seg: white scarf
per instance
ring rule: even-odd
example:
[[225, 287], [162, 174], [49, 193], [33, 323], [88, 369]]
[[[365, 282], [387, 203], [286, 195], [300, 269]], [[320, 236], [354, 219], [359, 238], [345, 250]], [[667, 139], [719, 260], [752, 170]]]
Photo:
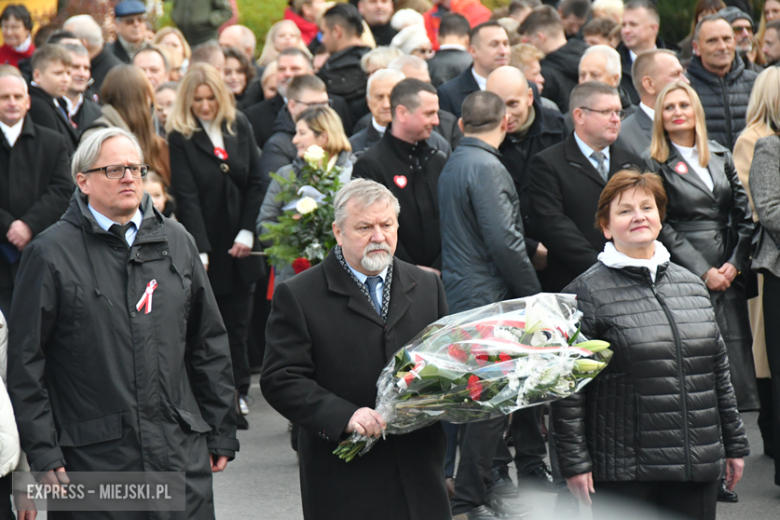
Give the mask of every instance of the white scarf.
[[630, 257], [618, 251], [612, 242], [605, 243], [604, 251], [598, 255], [598, 260], [608, 267], [617, 269], [621, 269], [625, 267], [643, 267], [649, 269], [653, 282], [655, 282], [656, 273], [659, 266], [670, 261], [670, 255], [668, 251], [662, 243], [656, 240], [654, 253], [651, 259], [639, 259]]

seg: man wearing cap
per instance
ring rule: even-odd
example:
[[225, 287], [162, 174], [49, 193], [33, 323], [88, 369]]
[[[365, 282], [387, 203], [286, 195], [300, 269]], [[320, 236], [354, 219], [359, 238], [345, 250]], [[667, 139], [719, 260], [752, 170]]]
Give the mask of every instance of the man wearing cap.
[[764, 69], [760, 65], [756, 65], [750, 58], [750, 53], [753, 47], [754, 29], [754, 25], [752, 17], [737, 7], [731, 7], [723, 8], [720, 13], [731, 25], [734, 32], [734, 37], [736, 44], [736, 51], [742, 59], [745, 65], [746, 70], [752, 70], [758, 72]]
[[144, 4], [138, 0], [126, 0], [117, 4], [115, 8], [115, 25], [117, 34], [117, 38], [110, 46], [112, 51], [119, 59], [125, 63], [130, 64], [134, 55], [145, 41], [147, 16]]

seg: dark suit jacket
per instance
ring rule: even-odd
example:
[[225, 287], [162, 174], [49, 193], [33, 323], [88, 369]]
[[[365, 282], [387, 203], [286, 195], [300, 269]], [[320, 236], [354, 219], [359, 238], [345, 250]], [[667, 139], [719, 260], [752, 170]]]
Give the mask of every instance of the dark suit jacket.
[[[5, 137], [0, 134], [0, 171], [0, 243], [10, 245], [5, 235], [13, 221], [21, 220], [31, 228], [33, 238], [49, 226], [55, 223], [67, 209], [74, 187], [70, 177], [69, 156], [64, 137], [49, 129], [34, 124], [32, 118], [27, 114], [21, 132], [12, 149]], [[13, 286], [13, 276], [19, 264], [9, 265], [0, 257], [0, 287], [7, 288]]]
[[251, 127], [245, 116], [240, 111], [234, 124], [235, 135], [231, 135], [223, 122], [222, 133], [228, 158], [224, 162], [215, 156], [213, 145], [204, 130], [197, 131], [188, 139], [178, 132], [172, 132], [168, 137], [171, 165], [171, 188], [177, 203], [176, 217], [193, 236], [200, 253], [209, 253], [208, 275], [216, 295], [232, 294], [234, 287], [254, 283], [264, 274], [264, 263], [257, 257], [235, 259], [227, 254], [240, 230], [253, 230], [264, 196], [262, 179], [259, 166], [259, 153], [254, 141]]
[[29, 113], [34, 123], [40, 126], [51, 129], [65, 137], [66, 145], [68, 149], [69, 158], [72, 155], [78, 145], [79, 139], [79, 134], [77, 129], [73, 127], [70, 123], [54, 104], [54, 99], [44, 91], [38, 87], [30, 85], [29, 90], [31, 105]]
[[[602, 251], [606, 240], [602, 232], [595, 229], [594, 224], [599, 197], [606, 183], [589, 160], [581, 152], [572, 133], [563, 141], [538, 154], [532, 159], [529, 169], [529, 191], [538, 231], [538, 238], [548, 249], [548, 267], [540, 273], [543, 289], [548, 292], [559, 292], [575, 278], [584, 272], [597, 261], [597, 255]], [[642, 159], [612, 144], [610, 148], [609, 175], [630, 167], [640, 168], [644, 166]]]
[[81, 106], [76, 114], [71, 119], [76, 123], [79, 134], [89, 127], [93, 122], [101, 116], [101, 106], [87, 98], [85, 93], [85, 97]]
[[452, 49], [440, 50], [430, 59], [427, 62], [432, 84], [437, 87], [447, 82], [461, 74], [464, 71], [470, 68], [473, 62], [471, 55], [466, 50]]
[[640, 106], [635, 112], [622, 121], [620, 132], [617, 140], [615, 144], [636, 155], [640, 156], [647, 151], [650, 147], [652, 139], [652, 132], [653, 122]]
[[261, 384], [265, 399], [281, 414], [300, 427], [299, 447], [303, 509], [306, 520], [369, 518], [373, 520], [448, 520], [452, 518], [444, 484], [444, 459], [446, 443], [441, 426], [437, 424], [403, 435], [391, 435], [377, 442], [370, 452], [347, 463], [332, 454], [354, 412], [361, 407], [375, 408], [378, 376], [392, 356], [426, 326], [448, 313], [442, 283], [438, 277], [398, 260], [394, 259], [388, 316], [385, 323], [332, 252], [323, 262], [281, 284], [276, 288], [266, 331], [266, 347]]
[[440, 108], [454, 114], [458, 119], [461, 115], [461, 107], [463, 102], [468, 95], [479, 90], [479, 87], [472, 73], [472, 67], [469, 67], [458, 76], [438, 87], [439, 103]]
[[132, 60], [124, 48], [121, 44], [118, 39], [112, 43], [106, 44], [106, 47], [121, 61], [126, 64], [131, 64]]

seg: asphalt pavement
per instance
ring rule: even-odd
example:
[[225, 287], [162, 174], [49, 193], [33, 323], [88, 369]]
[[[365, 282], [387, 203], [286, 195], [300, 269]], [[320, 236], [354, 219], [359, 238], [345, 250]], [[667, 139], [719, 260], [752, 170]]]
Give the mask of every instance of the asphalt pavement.
[[[272, 409], [263, 399], [255, 377], [250, 395], [253, 399], [248, 417], [250, 430], [238, 432], [242, 448], [236, 459], [229, 464], [225, 472], [216, 476], [214, 484], [217, 518], [236, 520], [303, 520], [296, 455], [290, 447], [286, 420]], [[740, 501], [735, 504], [718, 504], [718, 520], [780, 520], [780, 487], [774, 485], [772, 460], [763, 455], [763, 446], [756, 423], [757, 413], [747, 413], [742, 415], [746, 424], [752, 455], [747, 458], [744, 476], [737, 488]], [[519, 502], [531, 506], [533, 519], [553, 520], [554, 516], [555, 495], [536, 491], [522, 490]], [[589, 508], [581, 507], [579, 519], [592, 520]]]

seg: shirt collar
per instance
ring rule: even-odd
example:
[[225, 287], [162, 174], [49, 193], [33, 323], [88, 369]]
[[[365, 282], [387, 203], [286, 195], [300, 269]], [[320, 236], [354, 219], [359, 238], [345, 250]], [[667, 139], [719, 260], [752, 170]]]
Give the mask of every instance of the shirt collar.
[[472, 74], [480, 89], [480, 90], [484, 91], [486, 88], [486, 83], [487, 79], [477, 74], [473, 66], [471, 69]]
[[[361, 273], [355, 269], [347, 262], [346, 262], [348, 266], [357, 279], [364, 285], [368, 277], [368, 275]], [[388, 268], [383, 269], [378, 275], [381, 279], [384, 285], [387, 276]]]
[[[578, 136], [576, 130], [574, 133], [575, 140], [578, 146], [585, 157], [589, 159], [591, 158], [591, 155], [595, 150], [588, 145]], [[607, 160], [610, 158], [609, 147], [606, 147], [600, 152], [604, 154]]]
[[384, 135], [385, 132], [387, 128], [380, 125], [378, 123], [374, 117], [372, 115], [372, 124], [375, 129], [379, 132], [380, 135]]
[[439, 50], [457, 50], [464, 51], [468, 50], [463, 46], [458, 44], [442, 44], [444, 45], [440, 45]]
[[24, 123], [24, 117], [18, 123], [10, 127], [1, 122], [0, 123], [0, 128], [8, 141], [12, 148], [22, 131]]
[[[629, 48], [629, 53], [632, 65], [634, 63], [638, 55], [631, 50]], [[651, 48], [656, 50], [657, 46], [655, 45]], [[651, 49], [647, 49], [650, 50], [652, 50]]]
[[79, 94], [77, 101], [75, 103], [70, 100], [71, 99], [64, 95], [63, 99], [66, 104], [68, 112], [71, 117], [75, 115], [79, 110], [83, 103], [84, 99], [83, 94]]
[[[88, 208], [94, 217], [98, 225], [105, 231], [109, 231], [110, 227], [115, 224], [120, 225], [118, 222], [113, 221], [92, 207], [89, 203]], [[143, 218], [143, 214], [139, 208], [131, 219], [130, 221], [134, 223], [136, 227], [136, 230], [140, 229]]]
[[651, 108], [644, 104], [644, 103], [640, 102], [640, 108], [648, 115], [651, 120], [654, 120], [655, 110]]
[[19, 47], [15, 47], [14, 49], [16, 52], [23, 53], [29, 50], [30, 47], [32, 43], [32, 37], [30, 33], [26, 39]]

